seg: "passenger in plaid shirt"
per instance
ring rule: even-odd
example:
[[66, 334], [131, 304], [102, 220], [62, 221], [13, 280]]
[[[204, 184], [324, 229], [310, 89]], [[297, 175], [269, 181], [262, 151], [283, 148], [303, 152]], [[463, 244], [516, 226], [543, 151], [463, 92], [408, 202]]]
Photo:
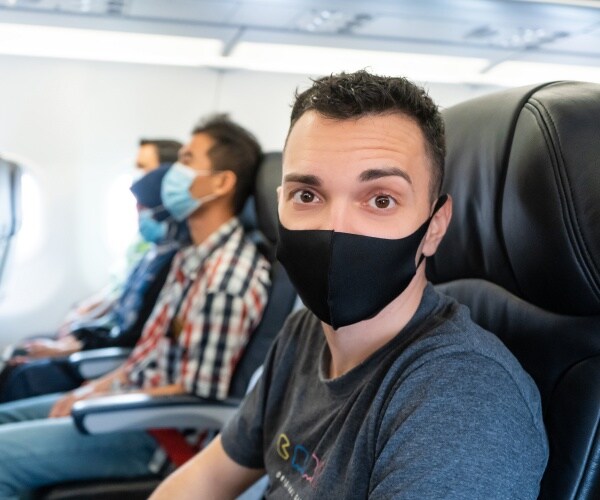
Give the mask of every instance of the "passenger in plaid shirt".
[[257, 324], [266, 303], [269, 278], [268, 263], [257, 251], [256, 247], [244, 238], [244, 232], [237, 218], [232, 218], [200, 245], [180, 250], [176, 256], [166, 283], [151, 316], [146, 324], [143, 335], [129, 359], [126, 368], [130, 383], [142, 387], [154, 388], [178, 384], [184, 392], [212, 398], [224, 399], [227, 395], [232, 373], [252, 330]]
[[222, 399], [226, 397], [234, 369], [252, 332], [258, 324], [266, 305], [269, 285], [269, 263], [247, 238], [237, 217], [252, 189], [261, 153], [259, 145], [250, 133], [221, 115], [200, 124], [193, 130], [191, 140], [180, 152], [180, 161], [171, 167], [163, 179], [161, 195], [164, 207], [176, 220], [187, 220], [193, 244], [179, 251], [175, 257], [168, 278], [134, 351], [122, 367], [61, 397], [51, 395], [0, 406], [0, 498], [14, 498], [27, 489], [51, 483], [84, 479], [146, 475], [156, 444], [146, 432], [136, 431], [87, 436], [78, 433], [69, 414], [75, 401], [114, 393], [115, 389], [154, 395], [192, 394]]

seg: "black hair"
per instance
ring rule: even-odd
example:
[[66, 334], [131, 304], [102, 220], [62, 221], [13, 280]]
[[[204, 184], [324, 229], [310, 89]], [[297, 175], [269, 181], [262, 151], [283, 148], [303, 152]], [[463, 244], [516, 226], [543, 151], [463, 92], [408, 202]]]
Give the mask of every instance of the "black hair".
[[178, 159], [178, 154], [183, 144], [175, 140], [163, 139], [140, 139], [140, 146], [151, 145], [155, 146], [158, 154], [160, 164], [174, 164]]
[[233, 202], [235, 214], [241, 212], [247, 199], [254, 189], [255, 180], [258, 167], [262, 157], [261, 148], [254, 135], [239, 125], [231, 121], [227, 114], [216, 114], [204, 119], [193, 129], [192, 134], [206, 134], [213, 139], [214, 145], [207, 151], [214, 171], [220, 171], [231, 170], [237, 177]]
[[413, 119], [422, 131], [425, 141], [426, 152], [430, 160], [431, 167], [430, 197], [432, 201], [439, 196], [444, 174], [445, 143], [444, 124], [437, 106], [424, 89], [401, 77], [388, 77], [375, 75], [363, 70], [351, 73], [334, 74], [314, 80], [310, 88], [300, 93], [296, 91], [288, 134], [302, 115], [309, 111], [313, 111], [325, 117], [340, 120], [353, 119], [371, 115], [381, 115], [397, 113]]

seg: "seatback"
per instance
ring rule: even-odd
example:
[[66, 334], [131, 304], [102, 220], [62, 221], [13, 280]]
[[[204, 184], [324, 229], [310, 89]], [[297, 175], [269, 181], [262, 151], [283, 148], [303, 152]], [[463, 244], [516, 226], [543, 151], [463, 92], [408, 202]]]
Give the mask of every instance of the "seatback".
[[17, 232], [20, 227], [21, 221], [21, 167], [15, 163], [7, 161], [0, 157], [0, 283], [1, 283], [8, 256], [10, 245], [12, 238]]
[[245, 213], [245, 219], [254, 222], [259, 233], [258, 242], [259, 246], [271, 263], [271, 285], [268, 302], [259, 325], [253, 333], [242, 357], [236, 368], [230, 388], [229, 396], [236, 398], [242, 398], [246, 391], [250, 380], [255, 371], [263, 362], [270, 345], [283, 324], [284, 320], [292, 311], [296, 298], [296, 292], [282, 266], [275, 258], [275, 250], [278, 234], [278, 222], [276, 188], [281, 183], [282, 161], [282, 153], [266, 153], [262, 161], [257, 176], [254, 193], [250, 206], [254, 208], [254, 213]]
[[428, 263], [428, 277], [443, 291], [469, 306], [474, 320], [500, 337], [536, 382], [541, 394], [550, 447], [550, 458], [541, 486], [540, 499], [600, 499], [600, 438], [598, 431], [600, 420], [600, 85], [572, 82], [556, 82], [510, 90], [474, 99], [444, 110], [448, 152], [443, 190], [452, 196], [454, 212], [449, 229], [436, 254]]

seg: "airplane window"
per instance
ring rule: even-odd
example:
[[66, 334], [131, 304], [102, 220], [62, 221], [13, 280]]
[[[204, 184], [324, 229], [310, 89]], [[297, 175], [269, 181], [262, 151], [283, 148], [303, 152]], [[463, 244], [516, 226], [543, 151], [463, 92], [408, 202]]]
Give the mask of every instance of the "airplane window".
[[46, 225], [43, 220], [42, 201], [42, 197], [40, 185], [35, 177], [31, 172], [26, 170], [23, 174], [21, 180], [21, 198], [22, 224], [20, 229], [15, 238], [14, 257], [16, 262], [21, 263], [26, 262], [36, 255], [41, 248], [44, 237], [44, 229]]
[[133, 181], [133, 175], [129, 173], [123, 174], [116, 178], [108, 190], [106, 200], [106, 229], [105, 233], [108, 248], [115, 260], [123, 258], [131, 244], [138, 239], [137, 215], [135, 199], [129, 189]]

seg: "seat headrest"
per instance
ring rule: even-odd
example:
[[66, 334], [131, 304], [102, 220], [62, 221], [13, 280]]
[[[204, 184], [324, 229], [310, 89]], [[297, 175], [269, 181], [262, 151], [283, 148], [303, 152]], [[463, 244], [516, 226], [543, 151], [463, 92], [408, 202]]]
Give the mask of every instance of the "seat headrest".
[[[161, 187], [164, 177], [171, 167], [171, 165], [161, 165], [160, 167], [145, 174], [130, 185], [130, 190], [134, 196], [138, 204], [149, 209], [156, 209], [163, 206], [161, 195]], [[165, 209], [156, 214], [157, 220], [165, 220], [169, 215]]]
[[278, 215], [276, 189], [281, 183], [282, 167], [282, 154], [278, 152], [265, 153], [257, 173], [254, 195], [257, 220], [258, 227], [271, 244], [275, 245], [278, 238]]
[[557, 82], [513, 89], [467, 101], [443, 111], [447, 136], [446, 174], [443, 189], [454, 198], [454, 213], [448, 232], [428, 266], [428, 277], [437, 284], [463, 278], [481, 278], [497, 284], [535, 305], [557, 313], [581, 315], [600, 314], [600, 85], [575, 82]]

